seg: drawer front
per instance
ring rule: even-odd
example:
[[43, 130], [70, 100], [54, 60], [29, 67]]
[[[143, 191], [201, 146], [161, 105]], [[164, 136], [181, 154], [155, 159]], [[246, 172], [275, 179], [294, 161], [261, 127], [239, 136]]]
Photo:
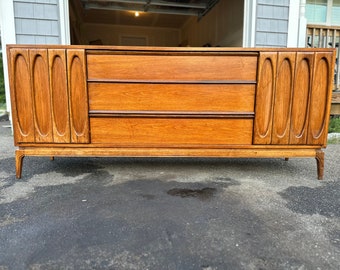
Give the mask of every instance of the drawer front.
[[249, 81], [256, 81], [257, 56], [255, 55], [196, 55], [191, 56], [187, 55], [100, 55], [90, 54], [87, 56], [88, 74], [88, 79], [93, 81], [102, 80], [134, 80], [167, 81], [203, 81], [226, 80]]
[[92, 83], [88, 83], [90, 111], [186, 111], [200, 111], [223, 112], [254, 112], [254, 107], [255, 85], [239, 84], [225, 84], [227, 85], [213, 84], [204, 85], [184, 84], [180, 85], [174, 84], [150, 84]]
[[108, 144], [114, 146], [165, 147], [173, 147], [187, 145], [211, 145], [250, 145], [252, 141], [252, 133], [253, 119], [197, 119], [155, 118], [135, 118], [131, 117], [113, 118], [100, 118], [95, 117], [90, 119], [91, 133], [91, 144]]

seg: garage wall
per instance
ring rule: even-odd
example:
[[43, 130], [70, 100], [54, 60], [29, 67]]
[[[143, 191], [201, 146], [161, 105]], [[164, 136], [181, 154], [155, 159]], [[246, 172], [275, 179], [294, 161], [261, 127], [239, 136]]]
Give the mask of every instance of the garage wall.
[[182, 28], [181, 42], [182, 46], [202, 46], [208, 44], [212, 46], [242, 46], [243, 40], [243, 23], [244, 1], [234, 0], [220, 0], [214, 8], [205, 16], [198, 21], [196, 17], [192, 19]]
[[[101, 40], [102, 44], [107, 45], [133, 45], [133, 44], [127, 44], [126, 42], [135, 40], [139, 44], [134, 44], [135, 45], [158, 46], [178, 46], [179, 43], [180, 31], [179, 29], [165, 28], [149, 27], [127, 26], [118, 25], [98, 24], [92, 24], [84, 23], [82, 26], [82, 36], [86, 38], [88, 44], [99, 39]], [[145, 40], [145, 44], [141, 43]]]

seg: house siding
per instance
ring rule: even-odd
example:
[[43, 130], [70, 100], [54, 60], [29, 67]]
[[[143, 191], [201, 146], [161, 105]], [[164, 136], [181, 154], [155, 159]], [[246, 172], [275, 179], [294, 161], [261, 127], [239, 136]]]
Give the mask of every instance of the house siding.
[[16, 36], [16, 40], [18, 44], [61, 44], [60, 29], [59, 2], [58, 0], [13, 0], [14, 8], [14, 12]]
[[287, 47], [288, 33], [289, 14], [289, 10], [290, 0], [257, 0], [256, 24], [255, 37], [255, 47]]

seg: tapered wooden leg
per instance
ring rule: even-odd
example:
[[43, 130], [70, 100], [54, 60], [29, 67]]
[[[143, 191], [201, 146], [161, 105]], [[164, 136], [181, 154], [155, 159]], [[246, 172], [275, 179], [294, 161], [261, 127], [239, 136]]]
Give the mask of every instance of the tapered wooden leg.
[[288, 161], [289, 159], [290, 158], [285, 158], [285, 161]]
[[50, 156], [50, 160], [53, 161], [54, 160], [54, 156]]
[[20, 179], [21, 178], [22, 170], [23, 160], [24, 156], [25, 156], [23, 151], [19, 150], [16, 150], [16, 178]]
[[318, 176], [318, 180], [323, 180], [324, 170], [324, 152], [321, 150], [317, 150], [316, 153], [317, 168]]

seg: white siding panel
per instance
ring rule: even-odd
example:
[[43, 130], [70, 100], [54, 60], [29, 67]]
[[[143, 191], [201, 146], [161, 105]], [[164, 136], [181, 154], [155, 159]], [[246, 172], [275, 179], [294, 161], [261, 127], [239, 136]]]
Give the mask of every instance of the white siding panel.
[[28, 18], [33, 18], [34, 16], [34, 5], [33, 5], [29, 3], [22, 3], [14, 2], [14, 7], [15, 17]]
[[288, 6], [290, 0], [258, 0], [258, 4], [272, 5], [283, 6]]
[[258, 17], [263, 18], [288, 18], [289, 8], [287, 7], [281, 6], [267, 5], [269, 6], [263, 5], [259, 5], [258, 8]]
[[22, 2], [31, 3], [38, 3], [53, 4], [58, 4], [58, 0], [21, 0]]
[[59, 37], [48, 36], [46, 37], [45, 38], [46, 41], [44, 42], [47, 44], [56, 44], [60, 43], [60, 39]]
[[57, 0], [14, 0], [14, 11], [17, 42], [19, 44], [29, 43], [30, 44], [61, 44], [60, 27], [59, 4]]
[[35, 37], [31, 35], [18, 35], [16, 36], [17, 44], [35, 44]]
[[256, 24], [255, 39], [255, 47], [287, 47], [288, 28], [289, 16], [289, 0], [257, 0]]
[[274, 28], [275, 30], [276, 31], [280, 33], [287, 33], [288, 21], [283, 20], [269, 19], [265, 19], [259, 18], [257, 21], [256, 31], [267, 31], [272, 32]]
[[44, 5], [44, 18], [52, 19], [57, 20], [59, 19], [59, 13], [58, 6], [56, 5]]
[[257, 40], [257, 47], [286, 47], [287, 41], [287, 34], [274, 33], [264, 32], [258, 32], [256, 42]]
[[17, 44], [58, 44], [59, 40], [59, 37], [55, 37], [49, 36], [51, 37], [45, 36], [41, 36], [23, 35], [17, 35]]

